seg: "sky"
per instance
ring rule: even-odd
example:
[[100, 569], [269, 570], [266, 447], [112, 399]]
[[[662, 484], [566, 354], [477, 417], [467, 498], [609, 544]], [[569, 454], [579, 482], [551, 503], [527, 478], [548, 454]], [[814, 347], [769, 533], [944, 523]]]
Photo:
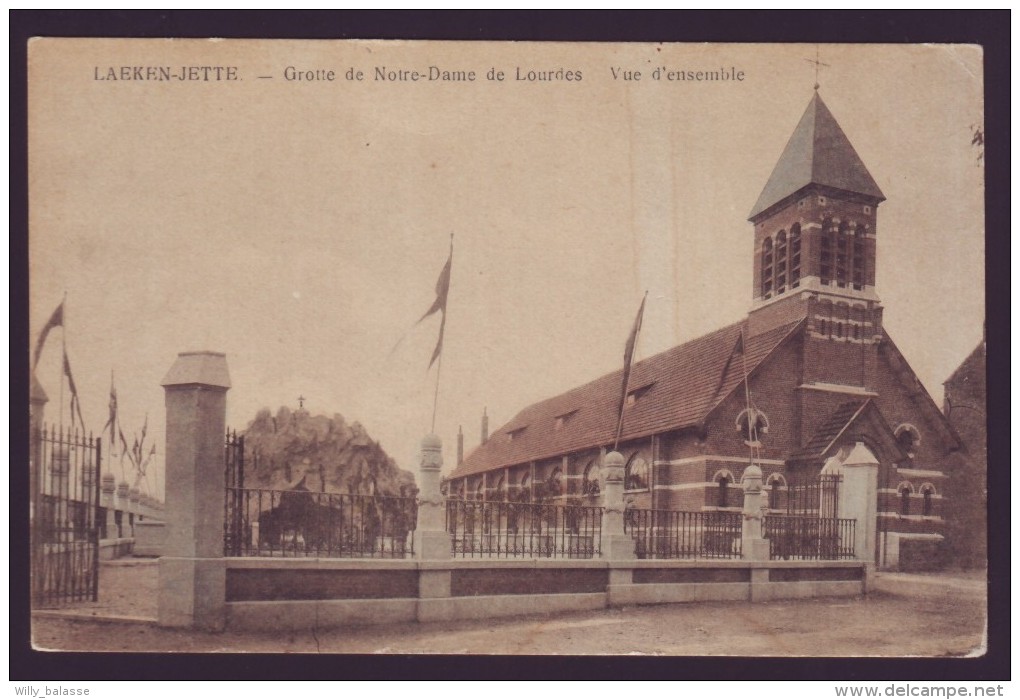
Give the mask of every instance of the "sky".
[[[161, 455], [165, 416], [162, 380], [179, 351], [224, 351], [233, 385], [228, 395], [228, 425], [242, 430], [262, 407], [296, 406], [300, 395], [309, 411], [359, 421], [402, 468], [414, 470], [419, 442], [431, 429], [437, 367], [427, 367], [440, 328], [438, 315], [414, 324], [429, 306], [454, 233], [454, 250], [435, 426], [444, 443], [445, 473], [454, 468], [457, 427], [463, 426], [467, 452], [477, 445], [483, 408], [494, 431], [523, 407], [621, 367], [624, 343], [645, 289], [649, 299], [636, 357], [641, 359], [740, 319], [750, 310], [753, 232], [748, 215], [813, 93], [814, 45], [594, 44], [116, 40], [34, 40], [29, 53], [30, 343], [66, 294], [64, 328], [50, 334], [36, 374], [50, 398], [46, 420], [67, 419], [67, 388], [61, 389], [60, 346], [66, 343], [87, 427], [98, 432], [106, 420], [112, 371], [125, 434], [131, 439], [145, 421]], [[971, 46], [821, 45], [820, 93], [888, 200], [878, 207], [877, 292], [884, 305], [884, 326], [939, 405], [943, 381], [981, 340], [984, 311], [983, 169], [970, 139], [983, 120], [980, 48]], [[240, 81], [98, 81], [111, 67], [235, 65]], [[475, 71], [475, 82], [374, 80], [374, 70], [429, 70]], [[744, 80], [671, 82], [653, 77], [655, 70], [741, 72]], [[334, 80], [287, 80], [288, 66], [304, 73], [334, 70]], [[517, 81], [518, 72], [562, 77], [569, 69], [582, 80]], [[160, 496], [163, 465], [158, 456], [148, 486]], [[614, 79], [613, 69], [642, 72], [641, 80]], [[489, 69], [503, 70], [504, 81], [486, 80]], [[364, 71], [363, 81], [345, 79], [350, 69]], [[107, 463], [121, 477], [120, 460]]]

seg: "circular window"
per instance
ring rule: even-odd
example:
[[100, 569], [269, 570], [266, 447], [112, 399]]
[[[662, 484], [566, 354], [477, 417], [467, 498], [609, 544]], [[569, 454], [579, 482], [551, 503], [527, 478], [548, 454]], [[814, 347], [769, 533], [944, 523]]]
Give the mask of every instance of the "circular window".
[[895, 437], [898, 444], [908, 456], [913, 457], [916, 450], [920, 443], [920, 434], [916, 427], [907, 423], [905, 423], [898, 426], [894, 432]]
[[649, 487], [649, 468], [647, 462], [636, 454], [630, 461], [627, 466], [625, 476], [625, 490], [647, 490]]
[[768, 433], [769, 425], [768, 418], [764, 412], [755, 408], [751, 408], [741, 411], [736, 420], [736, 429], [740, 432], [743, 437], [744, 443], [753, 447], [760, 447], [762, 436]]

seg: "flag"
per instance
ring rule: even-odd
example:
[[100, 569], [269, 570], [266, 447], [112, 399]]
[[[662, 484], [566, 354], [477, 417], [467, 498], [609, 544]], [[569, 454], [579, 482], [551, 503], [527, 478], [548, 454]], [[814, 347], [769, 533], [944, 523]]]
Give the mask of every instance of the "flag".
[[120, 440], [122, 447], [121, 459], [123, 463], [124, 456], [128, 456], [131, 460], [133, 457], [127, 444], [122, 428], [118, 428]]
[[156, 446], [157, 445], [153, 444], [145, 461], [146, 465], [156, 453]]
[[63, 356], [63, 371], [67, 378], [71, 395], [70, 408], [72, 424], [76, 413], [83, 433], [85, 432], [85, 427], [80, 408], [80, 402], [76, 386], [71, 370], [68, 357], [65, 349]]
[[41, 331], [36, 344], [33, 365], [33, 371], [38, 363], [44, 344], [49, 332], [54, 328], [63, 326], [63, 300], [55, 310]]
[[642, 300], [636, 317], [625, 346], [623, 376], [620, 400], [618, 410], [618, 420], [617, 441], [619, 438], [619, 434], [622, 427], [623, 417], [623, 413], [627, 398], [631, 369], [637, 338], [642, 324], [644, 307], [647, 296], [647, 292]]
[[150, 450], [148, 455], [145, 459], [140, 468], [141, 473], [144, 474], [146, 473], [146, 468], [154, 455], [156, 454], [156, 446], [157, 445], [153, 444]]
[[111, 428], [111, 439], [114, 435], [114, 428], [117, 422], [117, 395], [113, 380], [113, 374], [111, 371], [111, 383], [109, 405], [109, 417], [101, 432], [105, 433], [107, 427]]
[[435, 289], [436, 293], [436, 298], [432, 305], [417, 322], [417, 324], [436, 312], [442, 312], [442, 318], [437, 342], [429, 364], [430, 369], [441, 353], [443, 342], [448, 294], [450, 283], [453, 247], [452, 235], [451, 233], [450, 251], [448, 259], [437, 281]]

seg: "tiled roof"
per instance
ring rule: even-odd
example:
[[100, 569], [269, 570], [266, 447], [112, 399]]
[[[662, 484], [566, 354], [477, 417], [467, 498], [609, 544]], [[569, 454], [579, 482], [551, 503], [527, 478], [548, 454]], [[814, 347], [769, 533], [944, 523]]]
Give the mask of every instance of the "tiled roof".
[[978, 363], [984, 362], [986, 355], [986, 346], [983, 340], [953, 372], [948, 379], [942, 383], [946, 385], [954, 383], [974, 372], [980, 367], [983, 375], [984, 367]]
[[808, 185], [817, 184], [872, 197], [880, 201], [886, 199], [839, 125], [818, 94], [816, 92], [787, 144], [749, 217], [751, 220], [765, 210]]
[[789, 456], [793, 459], [815, 457], [820, 457], [829, 446], [843, 431], [850, 422], [854, 420], [869, 400], [860, 400], [842, 403], [831, 416], [818, 429], [808, 442]]
[[[746, 359], [739, 353], [742, 331], [746, 338], [746, 319], [646, 359], [633, 365], [629, 388], [630, 392], [645, 389], [636, 402], [626, 407], [622, 440], [630, 439], [699, 424], [715, 406], [733, 391], [743, 379], [744, 364], [750, 374], [801, 322], [796, 321], [744, 340]], [[492, 434], [488, 441], [475, 449], [450, 475], [457, 478], [498, 468], [556, 456], [583, 449], [612, 444], [615, 439], [617, 411], [622, 389], [622, 369], [559, 395], [529, 406]], [[557, 418], [566, 416], [558, 428]]]

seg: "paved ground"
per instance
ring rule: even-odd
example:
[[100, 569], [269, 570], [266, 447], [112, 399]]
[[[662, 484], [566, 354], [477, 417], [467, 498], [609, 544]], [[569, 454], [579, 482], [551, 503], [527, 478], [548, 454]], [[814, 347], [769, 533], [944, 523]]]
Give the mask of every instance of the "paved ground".
[[495, 654], [596, 654], [882, 656], [962, 656], [979, 653], [983, 638], [986, 602], [984, 574], [927, 575], [881, 574], [875, 578], [875, 590], [864, 598], [756, 603], [712, 603], [651, 606], [494, 621], [420, 624], [307, 631], [303, 633], [198, 633], [161, 629], [150, 623], [96, 621], [89, 616], [155, 618], [157, 568], [153, 560], [104, 563], [100, 579], [101, 601], [72, 610], [78, 620], [37, 615], [32, 622], [35, 647], [43, 649], [110, 651], [273, 652]]

